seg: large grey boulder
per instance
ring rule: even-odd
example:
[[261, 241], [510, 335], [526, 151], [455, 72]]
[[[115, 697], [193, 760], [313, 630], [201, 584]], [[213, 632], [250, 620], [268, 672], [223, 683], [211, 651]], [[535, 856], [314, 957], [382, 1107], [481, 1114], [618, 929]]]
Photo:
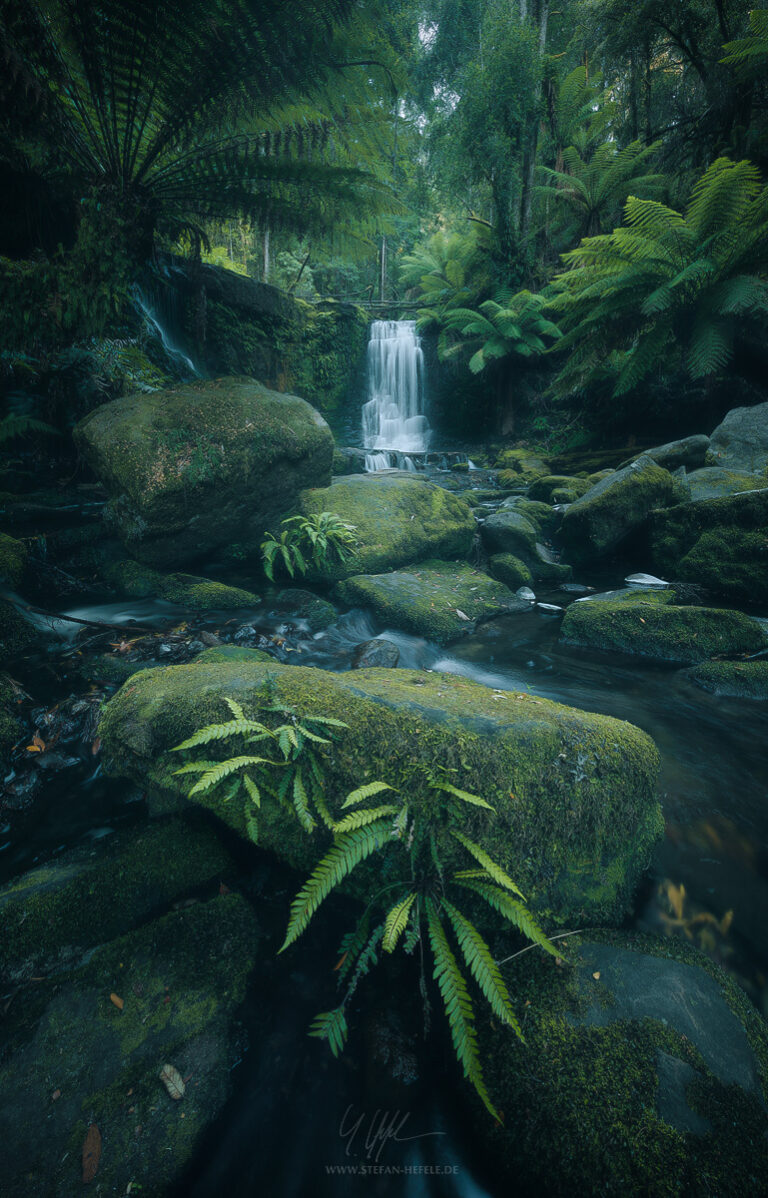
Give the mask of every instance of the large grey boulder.
[[[670, 442], [660, 446], [644, 450], [641, 456], [649, 457], [658, 464], [671, 472], [682, 466], [689, 470], [693, 470], [704, 466], [708, 449], [710, 445], [710, 438], [703, 434], [699, 434]], [[618, 469], [623, 469], [637, 459], [627, 459]]]
[[247, 552], [256, 552], [265, 530], [293, 510], [301, 488], [326, 486], [330, 481], [334, 439], [322, 416], [300, 397], [271, 391], [252, 379], [237, 377], [196, 382], [149, 394], [133, 395], [106, 404], [86, 416], [75, 429], [75, 442], [110, 495], [110, 514], [120, 538], [133, 557], [150, 565], [172, 568], [235, 545]]
[[715, 464], [735, 470], [750, 472], [763, 472], [768, 464], [768, 402], [753, 406], [732, 409], [711, 435], [709, 451], [710, 459]]
[[592, 560], [608, 554], [642, 526], [653, 509], [669, 507], [687, 499], [685, 488], [668, 471], [646, 456], [642, 456], [636, 462], [604, 478], [565, 510], [560, 535], [568, 560], [574, 563]]
[[768, 485], [768, 480], [755, 474], [736, 471], [722, 467], [706, 467], [687, 474], [685, 481], [689, 488], [691, 501], [737, 494], [759, 489]]

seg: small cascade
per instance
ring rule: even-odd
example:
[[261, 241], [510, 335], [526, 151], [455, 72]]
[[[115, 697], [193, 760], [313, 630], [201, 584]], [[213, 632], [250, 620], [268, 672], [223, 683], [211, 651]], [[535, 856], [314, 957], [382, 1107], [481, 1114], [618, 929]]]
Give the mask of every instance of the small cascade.
[[201, 377], [201, 371], [192, 360], [173, 340], [161, 320], [158, 306], [138, 287], [134, 287], [133, 292], [133, 298], [136, 306], [142, 315], [149, 332], [159, 339], [170, 362], [182, 377]]
[[417, 467], [411, 455], [425, 454], [429, 447], [430, 429], [424, 412], [424, 360], [414, 321], [374, 321], [371, 326], [367, 366], [367, 399], [362, 412], [362, 431], [363, 447], [369, 451], [366, 456], [366, 471], [394, 468], [416, 471]]

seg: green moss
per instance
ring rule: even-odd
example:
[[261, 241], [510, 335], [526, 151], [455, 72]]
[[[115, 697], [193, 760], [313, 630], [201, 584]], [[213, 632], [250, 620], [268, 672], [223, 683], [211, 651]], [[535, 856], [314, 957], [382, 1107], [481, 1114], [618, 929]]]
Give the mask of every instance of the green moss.
[[336, 621], [338, 614], [333, 604], [304, 589], [291, 587], [281, 590], [276, 597], [276, 603], [278, 610], [285, 610], [291, 617], [306, 621], [311, 631], [317, 631], [327, 628]]
[[560, 521], [559, 515], [553, 511], [549, 504], [536, 501], [527, 498], [521, 497], [508, 506], [528, 520], [534, 527], [538, 533], [540, 538], [547, 536], [559, 525]]
[[206, 649], [194, 659], [194, 664], [238, 662], [269, 662], [275, 660], [270, 655], [262, 650], [232, 645], [222, 645]]
[[489, 568], [492, 575], [512, 590], [516, 590], [523, 586], [532, 586], [533, 576], [530, 569], [523, 561], [511, 554], [498, 554], [492, 556], [489, 561]]
[[768, 645], [768, 638], [754, 620], [740, 612], [700, 607], [680, 607], [661, 600], [654, 601], [641, 594], [637, 598], [603, 601], [598, 599], [574, 603], [568, 609], [563, 622], [561, 636], [566, 643], [642, 655], [685, 664], [694, 664], [718, 655], [735, 656], [757, 652]]
[[531, 500], [549, 503], [556, 503], [573, 502], [573, 499], [555, 499], [555, 492], [563, 490], [577, 498], [585, 494], [590, 488], [590, 484], [587, 479], [561, 475], [550, 475], [539, 479], [532, 485], [528, 493]]
[[311, 569], [307, 578], [336, 581], [360, 574], [376, 574], [383, 570], [404, 566], [431, 556], [445, 558], [465, 556], [471, 547], [475, 526], [470, 507], [464, 499], [422, 479], [395, 475], [383, 476], [358, 475], [340, 479], [327, 488], [302, 491], [299, 502], [300, 512], [305, 516], [329, 510], [354, 526], [359, 543], [354, 556], [345, 563], [337, 563], [324, 570]]
[[654, 568], [683, 581], [694, 582], [728, 598], [758, 602], [768, 599], [768, 489], [747, 494], [681, 504], [666, 512], [655, 513], [651, 523], [651, 536]]
[[14, 689], [9, 682], [0, 674], [0, 778], [4, 778], [8, 769], [10, 752], [21, 733], [21, 726], [17, 714], [17, 701]]
[[26, 548], [22, 543], [0, 532], [0, 582], [5, 582], [15, 589], [19, 586], [25, 572], [28, 556]]
[[725, 496], [740, 492], [756, 490], [766, 487], [768, 480], [763, 476], [715, 467], [716, 468], [704, 468], [688, 473], [685, 480], [693, 501], [709, 498]]
[[356, 576], [338, 584], [335, 592], [341, 600], [351, 606], [364, 606], [372, 609], [380, 623], [409, 631], [440, 644], [445, 644], [471, 632], [476, 625], [519, 607], [519, 602], [503, 583], [492, 581], [487, 575], [464, 564], [434, 560], [417, 563], [408, 571], [402, 570], [387, 574]]
[[526, 559], [535, 553], [535, 548], [539, 535], [538, 528], [515, 508], [504, 507], [488, 518], [481, 527], [481, 538], [490, 553], [509, 553]]
[[27, 874], [0, 890], [0, 916], [4, 933], [0, 942], [0, 973], [33, 958], [39, 962], [69, 946], [83, 948], [125, 931], [177, 896], [228, 869], [228, 859], [215, 836], [208, 830], [175, 819], [149, 828], [139, 833], [128, 832], [115, 835], [107, 845], [100, 844], [96, 850], [74, 852]]
[[0, 599], [0, 665], [4, 664], [32, 646], [36, 642], [38, 635], [34, 627], [21, 616], [15, 606]]
[[689, 676], [694, 683], [703, 689], [724, 696], [768, 700], [768, 661], [725, 662], [711, 661], [697, 666], [689, 672]]
[[[738, 1198], [759, 1188], [768, 1168], [766, 1117], [759, 1095], [722, 1082], [711, 1072], [695, 1045], [673, 1024], [650, 1018], [590, 1022], [589, 1011], [614, 1005], [611, 990], [584, 969], [562, 968], [534, 953], [509, 966], [507, 978], [518, 1012], [524, 1015], [525, 1044], [482, 1018], [481, 1043], [490, 1093], [505, 1115], [504, 1127], [493, 1126], [477, 1102], [474, 1109], [475, 1132], [495, 1166], [522, 1193], [587, 1194], [610, 1198], [715, 1194]], [[589, 937], [646, 955], [685, 961], [718, 982], [721, 1002], [737, 1016], [759, 1061], [765, 1061], [768, 1045], [764, 1022], [722, 970], [680, 942], [597, 932]], [[679, 1063], [692, 1080], [684, 1094], [690, 1108], [710, 1122], [701, 1135], [684, 1132], [667, 1122], [659, 1110], [660, 1054]], [[577, 936], [566, 942], [568, 958], [578, 958], [581, 941]]]
[[163, 574], [149, 567], [133, 561], [121, 561], [107, 567], [104, 573], [106, 580], [120, 592], [133, 598], [156, 597], [193, 610], [230, 610], [254, 606], [260, 602], [259, 597], [251, 592], [201, 577], [181, 573]]
[[[106, 705], [100, 729], [109, 769], [177, 795], [188, 793], [188, 783], [173, 774], [180, 757], [168, 751], [196, 729], [226, 716], [224, 696], [240, 701], [247, 712], [255, 711], [269, 693], [303, 713], [338, 717], [350, 727], [338, 739], [326, 767], [328, 803], [335, 810], [352, 787], [380, 778], [405, 789], [417, 784], [419, 763], [456, 768], [456, 785], [485, 797], [497, 808], [497, 817], [468, 808], [465, 829], [505, 867], [549, 924], [620, 917], [658, 835], [659, 808], [654, 794], [659, 758], [650, 739], [628, 723], [571, 709], [527, 694], [495, 693], [468, 679], [400, 669], [362, 670], [340, 675], [292, 666], [245, 664], [172, 666], [138, 675]], [[317, 858], [318, 838], [309, 838], [282, 809], [262, 804], [259, 843], [298, 869], [307, 870]], [[244, 799], [198, 798], [240, 834], [245, 835]], [[620, 857], [626, 862], [623, 877], [611, 872], [611, 864]], [[594, 887], [600, 892], [595, 904], [583, 894]]]
[[[6, 1149], [0, 1158], [0, 1188], [7, 1198], [26, 1198], [30, 1193], [67, 1196], [81, 1190], [82, 1147], [89, 1123], [95, 1122], [101, 1134], [101, 1156], [93, 1192], [123, 1194], [128, 1179], [140, 1194], [158, 1198], [170, 1192], [190, 1159], [200, 1135], [226, 1101], [230, 1088], [230, 1072], [237, 1055], [232, 1015], [244, 996], [247, 977], [254, 963], [259, 938], [251, 910], [242, 898], [231, 895], [179, 910], [95, 951], [85, 968], [33, 989], [0, 1068], [0, 1121]], [[165, 1064], [172, 1064], [187, 1082], [183, 1101], [172, 1102], [157, 1075]], [[122, 1010], [109, 1000], [112, 993], [122, 998]], [[30, 1006], [37, 1006], [37, 1022], [33, 1024]]]

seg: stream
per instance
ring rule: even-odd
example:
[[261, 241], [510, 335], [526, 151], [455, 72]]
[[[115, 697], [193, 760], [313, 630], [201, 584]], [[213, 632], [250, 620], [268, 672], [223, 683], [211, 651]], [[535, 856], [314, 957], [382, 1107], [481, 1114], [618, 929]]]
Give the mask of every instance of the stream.
[[[377, 635], [396, 643], [402, 667], [460, 674], [494, 690], [522, 690], [575, 707], [631, 721], [653, 736], [661, 755], [660, 792], [667, 832], [655, 851], [626, 927], [687, 938], [732, 972], [759, 1008], [768, 1015], [768, 937], [763, 916], [768, 907], [768, 704], [720, 698], [695, 688], [680, 669], [649, 660], [588, 652], [558, 644], [561, 613], [536, 607], [489, 622], [447, 649], [376, 624], [365, 610], [344, 611], [332, 626], [314, 634], [303, 620], [271, 607], [269, 595], [259, 609], [199, 616], [187, 636], [208, 629], [229, 640], [243, 621], [278, 660], [337, 671], [349, 670], [355, 646]], [[355, 1194], [480, 1198], [501, 1193], [475, 1156], [454, 1097], [461, 1081], [449, 1054], [434, 1049], [434, 1036], [423, 1050], [418, 1028], [391, 1027], [360, 1003], [347, 1052], [336, 1060], [305, 1031], [334, 989], [327, 970], [336, 950], [336, 926], [329, 915], [291, 960], [265, 956], [243, 1014], [243, 1055], [234, 1075], [234, 1094], [206, 1137], [177, 1193], [187, 1198], [250, 1195], [262, 1189], [279, 1196]], [[148, 818], [142, 792], [132, 784], [105, 778], [90, 745], [75, 737], [60, 750], [65, 763], [48, 774], [31, 801], [0, 817], [0, 882], [73, 846], [110, 835], [116, 828]], [[88, 632], [61, 620], [44, 650], [28, 660], [21, 682], [30, 695], [32, 712], [86, 690], [81, 669], [90, 652]], [[239, 842], [227, 845], [240, 864], [242, 886], [278, 943], [296, 877]], [[73, 605], [65, 614], [108, 622], [130, 633], [133, 625], [169, 632], [183, 620], [183, 611], [165, 602], [142, 600]], [[578, 577], [599, 592], [621, 587], [634, 563], [616, 564], [598, 574]], [[563, 607], [577, 598], [561, 590], [539, 591], [538, 600]], [[361, 1187], [359, 1167], [369, 1170]]]

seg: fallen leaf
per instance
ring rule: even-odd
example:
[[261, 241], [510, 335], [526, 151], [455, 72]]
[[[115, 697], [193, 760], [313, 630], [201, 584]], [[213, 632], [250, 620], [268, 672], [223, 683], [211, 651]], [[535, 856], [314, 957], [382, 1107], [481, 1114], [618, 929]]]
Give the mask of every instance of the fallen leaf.
[[91, 748], [92, 755], [96, 755], [99, 753], [101, 746], [101, 737], [96, 737], [92, 743]]
[[53, 1092], [52, 1096], [52, 1100], [54, 1101], [59, 1100], [57, 1099], [61, 1097], [61, 1089], [57, 1089]]
[[230, 889], [222, 882], [220, 882], [219, 891], [219, 896], [224, 896], [230, 893]]
[[98, 1169], [101, 1153], [102, 1142], [100, 1133], [96, 1124], [91, 1124], [88, 1129], [82, 1149], [82, 1181], [87, 1183], [93, 1180]]
[[455, 608], [456, 613], [461, 620], [469, 622], [471, 618], [465, 613], [461, 609]]
[[124, 1000], [115, 993], [110, 993], [110, 1000], [113, 1004], [116, 1007], [120, 1010], [123, 1010], [124, 1006]]
[[27, 751], [32, 752], [44, 752], [46, 748], [46, 744], [37, 731], [36, 731], [32, 739], [32, 743], [26, 746]]
[[595, 980], [599, 980], [601, 975], [600, 972], [601, 971], [597, 971], [592, 974], [592, 975]]
[[163, 1083], [168, 1093], [172, 1099], [177, 1101], [183, 1098], [185, 1091], [185, 1084], [180, 1074], [176, 1068], [169, 1064], [165, 1064], [162, 1068], [159, 1074], [159, 1078]]

